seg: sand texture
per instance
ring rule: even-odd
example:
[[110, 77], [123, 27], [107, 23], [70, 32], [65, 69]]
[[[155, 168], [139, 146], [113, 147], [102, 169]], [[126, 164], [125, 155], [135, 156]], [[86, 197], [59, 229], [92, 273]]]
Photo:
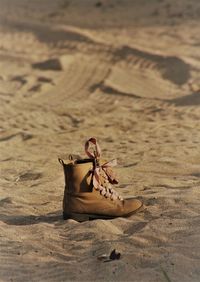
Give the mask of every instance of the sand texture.
[[[200, 109], [200, 1], [140, 0], [103, 0], [99, 1], [85, 0], [0, 0], [0, 159], [1, 163], [0, 178], [0, 281], [36, 281], [123, 281], [146, 282], [200, 282], [200, 277]], [[91, 136], [97, 137], [102, 149], [103, 158], [109, 159], [118, 158], [117, 171], [120, 181], [115, 189], [124, 196], [133, 195], [142, 199], [147, 207], [146, 211], [130, 217], [111, 220], [98, 220], [79, 223], [73, 220], [62, 221], [62, 201], [64, 185], [63, 171], [57, 160], [57, 156], [71, 153], [84, 155], [84, 142]], [[97, 258], [102, 255], [110, 253], [114, 248], [122, 254], [120, 260], [105, 262]]]

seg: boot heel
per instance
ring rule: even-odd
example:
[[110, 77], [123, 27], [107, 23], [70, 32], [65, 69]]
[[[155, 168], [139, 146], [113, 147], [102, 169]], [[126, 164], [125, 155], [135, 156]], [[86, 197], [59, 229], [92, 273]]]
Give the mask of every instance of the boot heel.
[[91, 216], [87, 214], [72, 213], [68, 214], [69, 213], [63, 213], [63, 219], [65, 220], [72, 219], [76, 221], [81, 222], [85, 221], [92, 220]]

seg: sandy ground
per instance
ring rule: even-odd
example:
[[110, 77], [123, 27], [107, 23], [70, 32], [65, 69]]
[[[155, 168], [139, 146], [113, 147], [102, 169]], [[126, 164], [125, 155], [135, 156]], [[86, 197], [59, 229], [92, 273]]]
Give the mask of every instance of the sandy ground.
[[[195, 282], [200, 281], [200, 191], [200, 152], [199, 148], [200, 132], [200, 1], [140, 0], [107, 0], [102, 1], [82, 0], [31, 0], [0, 0], [0, 159], [1, 163], [0, 182], [0, 281], [94, 281]], [[119, 164], [117, 171], [120, 181], [116, 189], [124, 196], [133, 195], [143, 199], [147, 207], [147, 211], [126, 219], [121, 218], [107, 221], [101, 220], [79, 223], [72, 220], [62, 221], [63, 173], [56, 157], [61, 154], [77, 153], [84, 156], [83, 147], [85, 140], [91, 136], [97, 137], [103, 150], [103, 156], [108, 159], [117, 158]], [[119, 261], [105, 262], [96, 259], [103, 254], [108, 254], [115, 248], [123, 254]]]

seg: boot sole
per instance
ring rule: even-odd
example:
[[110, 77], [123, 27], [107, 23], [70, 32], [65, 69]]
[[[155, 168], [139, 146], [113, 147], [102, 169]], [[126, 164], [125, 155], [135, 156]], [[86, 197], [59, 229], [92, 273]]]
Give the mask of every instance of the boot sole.
[[68, 214], [68, 213], [63, 212], [63, 219], [65, 220], [72, 219], [77, 221], [80, 222], [91, 220], [100, 219], [106, 219], [104, 220], [114, 219], [120, 217], [128, 217], [134, 214], [145, 210], [145, 206], [143, 204], [141, 207], [134, 211], [130, 213], [123, 216], [109, 216], [97, 214], [90, 214], [72, 213]]
[[101, 219], [112, 219], [116, 217], [114, 217], [109, 216], [94, 214], [86, 214], [74, 213], [66, 214], [68, 213], [63, 213], [63, 219], [66, 220], [71, 219], [81, 222], [90, 220]]

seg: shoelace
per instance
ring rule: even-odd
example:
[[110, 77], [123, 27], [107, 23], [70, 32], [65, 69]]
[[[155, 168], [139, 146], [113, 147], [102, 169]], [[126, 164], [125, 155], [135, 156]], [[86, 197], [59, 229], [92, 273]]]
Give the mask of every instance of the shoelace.
[[[124, 199], [113, 189], [111, 184], [117, 184], [118, 182], [114, 173], [112, 169], [113, 166], [117, 165], [117, 163], [116, 159], [114, 159], [101, 165], [100, 164], [100, 160], [101, 150], [98, 143], [96, 139], [96, 138], [91, 137], [85, 144], [85, 151], [89, 158], [92, 158], [94, 161], [94, 166], [92, 171], [93, 177], [93, 185], [96, 190], [99, 190], [102, 195], [112, 200], [116, 200], [118, 199], [122, 201]], [[91, 151], [91, 144], [95, 146], [94, 147], [93, 151]], [[102, 181], [102, 177], [103, 179], [105, 181]]]

